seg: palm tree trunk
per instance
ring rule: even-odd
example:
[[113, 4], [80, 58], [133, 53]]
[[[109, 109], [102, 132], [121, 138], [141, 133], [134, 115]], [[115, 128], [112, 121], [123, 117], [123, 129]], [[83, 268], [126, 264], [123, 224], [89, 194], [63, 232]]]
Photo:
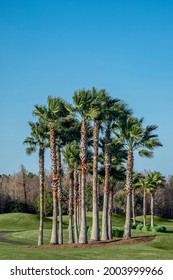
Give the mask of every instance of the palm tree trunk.
[[75, 242], [78, 243], [79, 239], [78, 227], [78, 223], [77, 219], [78, 220], [77, 216], [78, 212], [77, 213], [78, 199], [78, 179], [76, 167], [75, 166], [74, 173], [74, 234]]
[[150, 195], [151, 195], [151, 227], [154, 227], [154, 194], [152, 191]]
[[52, 227], [52, 231], [50, 243], [53, 244], [58, 244], [58, 240], [57, 223], [57, 195], [58, 183], [57, 164], [56, 152], [55, 137], [55, 131], [53, 127], [51, 127], [50, 130], [50, 151], [51, 155], [52, 171], [52, 183], [53, 201], [53, 210]]
[[130, 150], [128, 152], [127, 166], [126, 175], [126, 215], [125, 226], [124, 235], [124, 239], [130, 239], [131, 237], [131, 228], [132, 206], [132, 182], [133, 164], [133, 152], [134, 151]]
[[112, 238], [112, 220], [113, 204], [113, 185], [110, 185], [109, 198], [108, 214], [108, 235], [110, 241]]
[[79, 172], [78, 177], [78, 186], [79, 184], [78, 189], [78, 198], [77, 213], [77, 222], [79, 226], [81, 223], [81, 175]]
[[88, 243], [87, 236], [87, 232], [86, 213], [86, 176], [87, 158], [87, 123], [84, 119], [82, 122], [81, 129], [81, 159], [82, 167], [81, 186], [81, 229], [79, 237], [79, 243], [86, 244]]
[[102, 231], [101, 240], [108, 240], [108, 204], [109, 194], [110, 176], [110, 151], [109, 147], [110, 139], [110, 130], [108, 129], [106, 130], [105, 141], [105, 174], [104, 191], [103, 205], [102, 222]]
[[143, 223], [145, 227], [146, 225], [146, 190], [144, 187], [143, 192]]
[[63, 228], [62, 211], [62, 184], [61, 175], [62, 177], [61, 172], [62, 172], [61, 167], [62, 169], [61, 162], [61, 152], [59, 147], [57, 145], [56, 153], [57, 157], [57, 161], [58, 177], [58, 201], [59, 223], [59, 244], [63, 244]]
[[38, 246], [44, 245], [43, 244], [43, 227], [44, 209], [44, 148], [39, 147], [39, 181], [40, 199], [40, 220], [39, 229], [38, 242]]
[[74, 243], [73, 225], [73, 198], [74, 182], [73, 171], [71, 171], [70, 176], [70, 180], [69, 195], [69, 206], [68, 210], [69, 214], [69, 242], [68, 242], [69, 244]]
[[133, 224], [136, 225], [136, 220], [135, 207], [135, 189], [133, 186], [132, 191], [132, 210], [133, 220]]
[[98, 179], [98, 151], [99, 133], [99, 122], [97, 121], [95, 121], [94, 126], [93, 136], [94, 140], [94, 150], [93, 169], [93, 204], [92, 221], [92, 225], [91, 240], [100, 240], [99, 227], [99, 220], [98, 201], [98, 185], [97, 187]]

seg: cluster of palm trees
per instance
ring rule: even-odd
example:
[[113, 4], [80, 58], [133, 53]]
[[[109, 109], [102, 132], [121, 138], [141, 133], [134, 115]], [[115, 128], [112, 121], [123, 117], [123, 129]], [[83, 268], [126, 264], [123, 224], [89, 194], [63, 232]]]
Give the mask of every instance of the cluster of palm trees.
[[[62, 199], [63, 195], [62, 184], [62, 179], [63, 173], [61, 156], [68, 166], [70, 183], [69, 188], [69, 242], [79, 242], [84, 244], [88, 242], [86, 212], [86, 177], [89, 171], [92, 173], [93, 183], [93, 190], [92, 199], [93, 203], [91, 240], [107, 240], [112, 238], [112, 219], [113, 187], [116, 181], [123, 177], [126, 178], [125, 193], [127, 199], [124, 238], [131, 238], [132, 202], [133, 181], [134, 151], [137, 150], [140, 156], [149, 158], [153, 156], [153, 149], [162, 145], [154, 131], [158, 128], [155, 125], [143, 126], [143, 119], [137, 119], [125, 103], [118, 99], [112, 97], [103, 89], [99, 90], [93, 88], [89, 90], [82, 89], [74, 92], [72, 105], [58, 97], [54, 98], [50, 96], [47, 99], [47, 105], [35, 105], [33, 113], [38, 119], [36, 123], [29, 122], [31, 129], [31, 136], [26, 138], [24, 143], [29, 145], [26, 150], [28, 154], [32, 153], [38, 145], [39, 149], [40, 198], [40, 223], [38, 245], [43, 245], [43, 214], [44, 192], [44, 150], [48, 147], [50, 148], [52, 181], [53, 203], [52, 234], [50, 244], [63, 244], [62, 211]], [[100, 236], [99, 213], [99, 191], [98, 187], [100, 178], [103, 178], [104, 192], [102, 215], [101, 235]], [[57, 226], [57, 215], [59, 228]]]
[[158, 188], [160, 188], [164, 187], [165, 183], [165, 177], [159, 172], [155, 171], [153, 172], [146, 172], [145, 174], [139, 173], [133, 173], [133, 181], [132, 200], [132, 206], [133, 222], [134, 226], [136, 224], [135, 205], [135, 190], [138, 189], [138, 188], [143, 190], [143, 225], [146, 226], [146, 197], [148, 193], [150, 196], [150, 203], [151, 223], [151, 227], [155, 226], [154, 225], [154, 212], [155, 196], [155, 192], [156, 192]]

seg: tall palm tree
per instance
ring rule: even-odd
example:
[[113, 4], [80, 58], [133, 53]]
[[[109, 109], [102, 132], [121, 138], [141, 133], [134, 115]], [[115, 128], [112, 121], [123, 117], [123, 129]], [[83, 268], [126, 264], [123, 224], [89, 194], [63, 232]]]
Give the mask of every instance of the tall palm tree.
[[[75, 140], [79, 141], [80, 137], [79, 128], [80, 130], [80, 124], [76, 119], [71, 117], [72, 116], [67, 115], [62, 118], [60, 118], [55, 127], [55, 135], [56, 147], [57, 165], [58, 179], [59, 177], [58, 184], [58, 200], [59, 220], [59, 244], [63, 244], [63, 230], [62, 223], [63, 225], [62, 218], [62, 174], [63, 174], [61, 158], [61, 151], [65, 144], [68, 143], [73, 142], [71, 141]], [[68, 112], [67, 110], [66, 113]]]
[[[120, 181], [124, 179], [125, 171], [125, 167], [124, 169], [123, 164], [127, 156], [127, 154], [122, 144], [117, 141], [117, 139], [112, 139], [112, 137], [109, 144], [110, 154], [110, 164], [111, 162], [109, 177], [109, 183], [108, 206], [108, 223], [108, 230], [107, 228], [108, 234], [108, 239], [112, 239], [112, 220], [113, 204], [113, 200], [114, 190], [116, 185], [118, 181]], [[102, 153], [100, 153], [99, 159], [101, 166], [100, 170], [99, 171], [99, 175], [103, 178], [105, 174], [104, 161], [104, 153], [105, 155], [104, 144], [105, 140], [101, 138], [102, 149]]]
[[155, 172], [150, 172], [147, 177], [146, 182], [147, 180], [147, 185], [148, 191], [150, 194], [151, 202], [150, 206], [151, 212], [151, 227], [155, 226], [154, 225], [154, 213], [155, 197], [155, 193], [158, 188], [164, 187], [165, 179], [165, 178], [160, 172], [154, 171]]
[[127, 150], [128, 154], [127, 162], [126, 177], [126, 219], [125, 224], [124, 239], [128, 239], [131, 238], [131, 222], [132, 200], [132, 178], [134, 162], [134, 150], [138, 150], [139, 156], [151, 158], [153, 155], [152, 151], [156, 147], [162, 146], [159, 140], [157, 135], [152, 133], [157, 129], [157, 125], [149, 125], [144, 130], [143, 125], [143, 118], [140, 120], [129, 115], [124, 121], [117, 121], [117, 129], [118, 129], [115, 133], [116, 135], [125, 146]]
[[31, 136], [26, 138], [23, 143], [29, 145], [26, 149], [26, 153], [29, 155], [36, 151], [38, 145], [39, 149], [39, 180], [40, 200], [40, 220], [39, 229], [38, 242], [38, 246], [44, 245], [43, 244], [43, 227], [44, 207], [44, 156], [45, 148], [47, 148], [49, 144], [48, 141], [48, 136], [47, 131], [48, 133], [48, 128], [46, 124], [40, 120], [38, 120], [40, 121], [35, 123], [31, 122], [28, 122], [30, 126], [31, 130]]
[[57, 124], [62, 118], [67, 116], [68, 114], [67, 110], [66, 110], [64, 101], [59, 97], [55, 98], [48, 96], [47, 101], [47, 106], [48, 107], [44, 106], [35, 105], [35, 110], [33, 111], [34, 115], [38, 116], [39, 117], [47, 123], [49, 127], [50, 139], [50, 150], [52, 170], [52, 181], [53, 203], [53, 210], [52, 227], [52, 231], [50, 243], [53, 244], [58, 244], [57, 220], [57, 198], [59, 182], [59, 178], [57, 168], [56, 146], [55, 129], [55, 128]]
[[87, 155], [88, 139], [87, 130], [88, 122], [89, 122], [91, 118], [91, 114], [90, 110], [93, 99], [91, 92], [88, 90], [83, 90], [85, 89], [74, 92], [73, 99], [74, 108], [68, 106], [67, 108], [74, 114], [75, 113], [81, 120], [81, 131], [80, 129], [81, 137], [81, 148], [80, 152], [81, 164], [81, 228], [79, 238], [79, 242], [85, 244], [88, 242], [87, 237], [87, 233], [86, 212], [86, 179], [87, 159]]
[[104, 89], [97, 91], [96, 88], [92, 88], [92, 90], [93, 102], [91, 103], [90, 112], [93, 117], [94, 124], [93, 131], [93, 161], [93, 197], [92, 195], [93, 200], [92, 223], [91, 240], [100, 240], [99, 223], [99, 219], [98, 198], [98, 157], [99, 137], [100, 126], [104, 116], [105, 110], [107, 109], [106, 105], [106, 100], [108, 99], [108, 95]]
[[108, 97], [106, 102], [107, 110], [105, 110], [104, 123], [105, 133], [104, 162], [105, 169], [104, 188], [103, 206], [102, 219], [102, 232], [101, 239], [104, 240], [108, 240], [108, 205], [109, 195], [110, 179], [111, 159], [110, 151], [111, 133], [114, 126], [114, 123], [123, 116], [132, 112], [126, 108], [128, 107], [124, 103], [119, 101], [118, 99], [114, 99], [110, 97]]

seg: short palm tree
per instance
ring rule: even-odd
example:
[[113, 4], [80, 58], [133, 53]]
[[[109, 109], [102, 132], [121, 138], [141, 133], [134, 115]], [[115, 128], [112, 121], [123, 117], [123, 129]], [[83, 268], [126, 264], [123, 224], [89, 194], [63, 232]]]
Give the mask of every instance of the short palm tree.
[[149, 194], [150, 192], [151, 202], [150, 208], [151, 210], [151, 227], [155, 226], [154, 225], [154, 211], [155, 197], [155, 193], [158, 188], [164, 187], [165, 179], [165, 178], [160, 172], [154, 171], [155, 172], [150, 172], [147, 176], [146, 180], [147, 182], [147, 187]]
[[140, 179], [144, 179], [143, 178], [142, 174], [138, 172], [134, 172], [132, 176], [132, 187], [133, 185], [132, 190], [132, 210], [133, 224], [136, 225], [136, 220], [135, 205], [135, 193], [136, 189], [137, 189], [141, 187], [140, 180]]
[[[77, 216], [77, 185], [76, 180], [77, 180], [76, 176], [77, 168], [76, 168], [80, 161], [80, 157], [79, 156], [80, 152], [80, 148], [77, 142], [75, 142], [75, 141], [70, 144], [65, 145], [65, 150], [62, 151], [64, 160], [67, 164], [69, 169], [69, 177], [70, 181], [69, 190], [69, 205], [68, 209], [69, 215], [69, 243], [74, 243], [74, 238], [76, 243], [77, 241], [78, 243], [78, 235]], [[73, 212], [74, 214], [74, 233], [73, 230]]]
[[23, 143], [29, 145], [26, 149], [26, 153], [29, 155], [36, 151], [38, 145], [39, 149], [39, 179], [40, 199], [40, 220], [39, 229], [38, 242], [38, 246], [44, 245], [43, 244], [43, 227], [44, 207], [44, 153], [49, 144], [48, 141], [48, 128], [46, 124], [40, 120], [40, 121], [35, 123], [31, 122], [28, 122], [30, 126], [31, 130], [31, 136], [26, 138]]
[[[59, 178], [57, 168], [56, 146], [55, 129], [55, 128], [57, 124], [60, 120], [68, 115], [68, 113], [65, 107], [65, 103], [64, 102], [60, 97], [54, 98], [50, 96], [48, 96], [47, 101], [47, 106], [48, 107], [44, 106], [35, 105], [35, 110], [33, 111], [34, 115], [38, 116], [39, 117], [48, 124], [49, 128], [50, 138], [50, 149], [52, 168], [52, 181], [53, 203], [53, 210], [52, 227], [52, 231], [50, 243], [53, 244], [58, 244], [57, 219], [57, 194], [59, 198], [62, 195], [57, 193], [61, 190], [58, 189], [59, 183]], [[61, 236], [59, 240], [63, 240]], [[63, 225], [60, 225], [60, 230], [62, 226]], [[60, 221], [62, 220], [61, 218]]]
[[132, 116], [128, 116], [122, 121], [117, 121], [117, 130], [114, 132], [119, 139], [121, 143], [124, 143], [128, 153], [127, 163], [126, 176], [126, 195], [127, 199], [126, 208], [126, 219], [125, 224], [124, 239], [128, 239], [131, 238], [131, 221], [132, 201], [132, 178], [134, 162], [134, 150], [138, 150], [139, 156], [151, 158], [153, 155], [152, 151], [156, 147], [162, 146], [159, 140], [157, 135], [152, 133], [157, 129], [157, 125], [149, 125], [144, 130], [143, 125], [143, 119], [138, 119]]
[[139, 187], [142, 188], [143, 192], [143, 225], [146, 226], [146, 201], [148, 189], [148, 181], [146, 173], [145, 175], [142, 175], [137, 184], [138, 184]]

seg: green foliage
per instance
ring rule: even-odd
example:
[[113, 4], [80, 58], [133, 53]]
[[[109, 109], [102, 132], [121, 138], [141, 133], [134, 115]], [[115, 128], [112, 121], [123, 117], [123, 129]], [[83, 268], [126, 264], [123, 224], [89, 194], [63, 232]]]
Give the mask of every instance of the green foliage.
[[141, 223], [139, 223], [136, 228], [138, 230], [142, 230], [143, 226], [143, 224]]
[[149, 225], [147, 225], [143, 227], [142, 230], [143, 231], [151, 231], [151, 226]]
[[166, 227], [164, 226], [159, 226], [155, 225], [154, 227], [151, 227], [151, 230], [154, 232], [166, 232]]
[[22, 213], [26, 212], [26, 208], [27, 208], [25, 204], [21, 202], [15, 201], [14, 201], [10, 202], [9, 212], [10, 211], [12, 213], [18, 213], [16, 212]]
[[113, 227], [112, 230], [112, 237], [123, 237], [124, 231], [125, 230], [121, 227]]
[[132, 229], [136, 229], [137, 228], [137, 224], [132, 224]]
[[[50, 216], [52, 215], [53, 203], [53, 201], [52, 192], [48, 191], [44, 191], [44, 215], [45, 217]], [[38, 195], [35, 202], [35, 209], [36, 213], [39, 213], [40, 211], [40, 196]]]

